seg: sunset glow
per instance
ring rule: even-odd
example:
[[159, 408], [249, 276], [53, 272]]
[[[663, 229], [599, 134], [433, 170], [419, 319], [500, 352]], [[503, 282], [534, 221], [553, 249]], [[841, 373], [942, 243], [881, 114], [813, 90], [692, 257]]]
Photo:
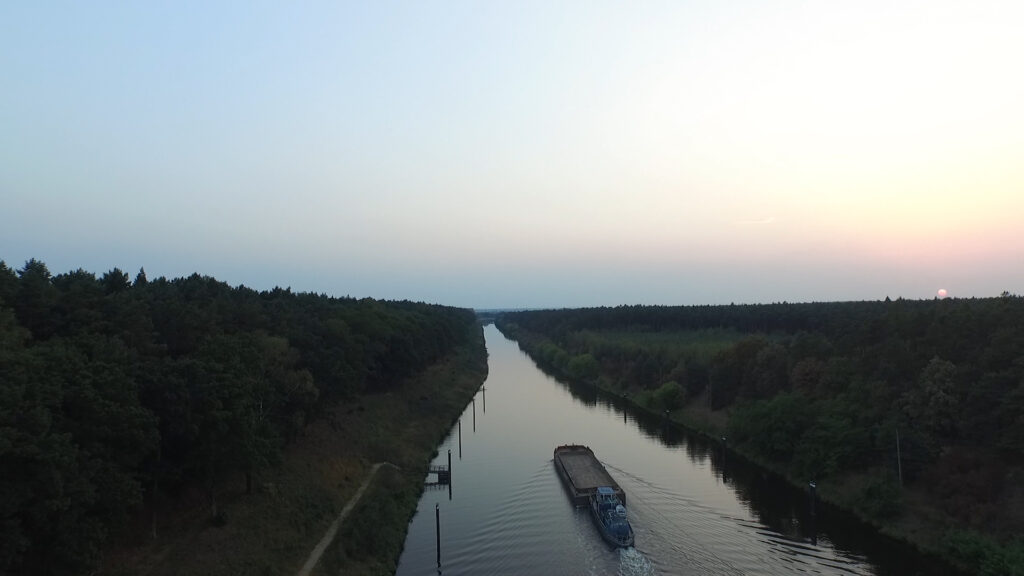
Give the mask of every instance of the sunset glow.
[[0, 8], [0, 71], [9, 81], [0, 96], [0, 257], [16, 266], [35, 256], [56, 270], [146, 267], [153, 275], [211, 274], [233, 283], [485, 307], [849, 299], [931, 298], [937, 284], [957, 285], [957, 298], [1024, 291], [1024, 243], [1019, 234], [1024, 206], [1024, 77], [1019, 73], [1024, 5], [1018, 2], [678, 3], [637, 4], [574, 3], [306, 5], [122, 7], [10, 4]]

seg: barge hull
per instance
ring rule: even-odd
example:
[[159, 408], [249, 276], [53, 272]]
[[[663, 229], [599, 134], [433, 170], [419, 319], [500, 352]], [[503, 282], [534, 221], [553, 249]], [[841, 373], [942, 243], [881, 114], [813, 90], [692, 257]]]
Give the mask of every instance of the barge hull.
[[557, 447], [554, 451], [554, 464], [574, 504], [578, 506], [587, 505], [592, 494], [596, 493], [598, 486], [611, 487], [622, 503], [625, 504], [625, 494], [603, 466], [597, 459], [589, 447], [578, 445], [566, 445]]

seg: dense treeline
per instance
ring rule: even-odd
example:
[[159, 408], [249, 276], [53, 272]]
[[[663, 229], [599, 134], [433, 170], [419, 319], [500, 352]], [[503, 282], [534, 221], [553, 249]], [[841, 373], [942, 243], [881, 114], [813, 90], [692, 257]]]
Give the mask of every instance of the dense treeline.
[[[650, 409], [672, 413], [687, 421], [696, 414], [710, 431], [727, 436], [733, 447], [797, 480], [815, 479], [832, 488], [835, 499], [884, 525], [912, 524], [911, 516], [926, 516], [931, 526], [913, 531], [943, 534], [929, 542], [977, 569], [991, 574], [1024, 571], [1024, 545], [1011, 539], [1024, 531], [1024, 336], [1024, 298], [1004, 294], [999, 298], [833, 303], [675, 307], [629, 307], [519, 312], [501, 315], [497, 323], [543, 366], [556, 373], [624, 394]], [[1000, 548], [976, 533], [992, 534], [1006, 546]]]
[[280, 289], [262, 292], [228, 285], [205, 276], [149, 280], [141, 269], [134, 281], [117, 268], [98, 277], [81, 269], [53, 276], [42, 261], [30, 260], [17, 272], [0, 261], [0, 573], [51, 574], [80, 572], [95, 564], [106, 538], [123, 527], [129, 513], [171, 501], [185, 489], [202, 486], [209, 500], [211, 517], [218, 520], [217, 490], [226, 481], [246, 482], [250, 490], [254, 475], [277, 460], [283, 445], [294, 439], [326, 405], [385, 390], [404, 377], [421, 371], [473, 336], [476, 326], [472, 311], [428, 304], [335, 298]]

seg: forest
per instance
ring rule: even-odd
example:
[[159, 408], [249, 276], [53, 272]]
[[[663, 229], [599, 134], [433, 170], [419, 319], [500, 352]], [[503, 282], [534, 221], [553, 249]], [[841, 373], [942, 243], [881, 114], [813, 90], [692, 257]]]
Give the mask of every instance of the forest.
[[247, 489], [324, 410], [367, 395], [386, 393], [395, 382], [425, 369], [479, 332], [473, 311], [421, 303], [331, 297], [276, 288], [267, 292], [231, 286], [207, 276], [148, 279], [143, 269], [133, 278], [116, 268], [99, 276], [81, 269], [54, 275], [35, 258], [17, 270], [0, 263], [0, 574], [76, 574], [94, 569], [109, 538], [125, 529], [127, 519], [196, 487], [206, 495], [211, 522], [225, 521], [218, 507], [218, 492], [225, 481], [244, 482]]
[[803, 486], [814, 479], [822, 496], [893, 534], [979, 574], [1024, 574], [1024, 410], [1024, 298], [1005, 293], [998, 297], [978, 299], [891, 300], [862, 302], [668, 307], [646, 306], [513, 312], [498, 315], [497, 326], [547, 371], [569, 380], [593, 384], [728, 444], [731, 449]]

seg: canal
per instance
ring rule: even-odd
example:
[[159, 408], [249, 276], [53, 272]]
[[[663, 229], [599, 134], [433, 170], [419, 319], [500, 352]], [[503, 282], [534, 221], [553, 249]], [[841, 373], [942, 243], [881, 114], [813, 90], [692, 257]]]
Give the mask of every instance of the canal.
[[[818, 504], [812, 516], [809, 495], [725, 453], [720, 446], [630, 408], [615, 398], [586, 387], [569, 386], [548, 376], [492, 325], [485, 328], [489, 360], [489, 377], [440, 447], [435, 464], [447, 464], [448, 449], [452, 456], [452, 487], [427, 487], [412, 520], [397, 571], [398, 576], [436, 575], [435, 505], [439, 510], [441, 522], [441, 571], [445, 574], [685, 575], [790, 574], [941, 574], [948, 571], [909, 549], [875, 535], [854, 520]], [[572, 506], [552, 465], [552, 452], [556, 445], [574, 443], [589, 445], [627, 494], [628, 514], [636, 535], [635, 549], [616, 550], [603, 543], [586, 509]]]

